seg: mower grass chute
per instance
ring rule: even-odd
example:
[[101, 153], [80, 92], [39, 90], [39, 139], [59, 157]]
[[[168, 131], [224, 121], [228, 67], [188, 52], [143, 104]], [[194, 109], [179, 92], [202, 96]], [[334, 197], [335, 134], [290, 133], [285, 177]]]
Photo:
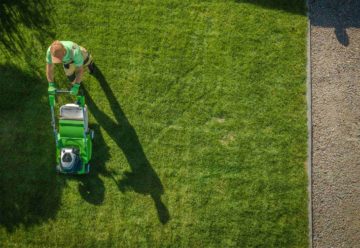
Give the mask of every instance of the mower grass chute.
[[49, 95], [49, 100], [52, 118], [52, 124], [56, 145], [56, 149], [57, 171], [61, 173], [70, 174], [87, 174], [90, 170], [90, 166], [89, 162], [92, 156], [92, 140], [94, 136], [94, 131], [88, 128], [88, 114], [87, 107], [85, 104], [85, 99], [83, 95], [76, 96], [76, 103], [70, 103], [61, 106], [59, 110], [59, 118], [56, 118], [55, 112], [56, 96], [60, 94], [68, 94], [71, 92], [67, 90], [56, 90], [55, 95]]

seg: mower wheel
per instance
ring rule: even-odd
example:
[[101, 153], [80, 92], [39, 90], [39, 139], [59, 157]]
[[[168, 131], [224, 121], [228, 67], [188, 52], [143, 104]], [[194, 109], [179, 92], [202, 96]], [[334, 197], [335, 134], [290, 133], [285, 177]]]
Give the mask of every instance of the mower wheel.
[[90, 130], [90, 136], [93, 141], [94, 138], [94, 134], [95, 136], [94, 130]]
[[84, 173], [89, 174], [90, 172], [90, 165], [89, 162], [86, 166], [86, 170], [85, 168], [86, 172]]

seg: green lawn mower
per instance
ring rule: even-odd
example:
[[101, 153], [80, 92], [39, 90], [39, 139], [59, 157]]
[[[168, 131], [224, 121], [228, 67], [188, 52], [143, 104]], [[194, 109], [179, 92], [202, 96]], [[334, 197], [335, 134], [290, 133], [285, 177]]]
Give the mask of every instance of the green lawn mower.
[[[49, 94], [49, 100], [52, 118], [52, 124], [56, 145], [56, 156], [57, 164], [56, 168], [59, 173], [72, 174], [87, 174], [90, 170], [90, 166], [89, 162], [92, 156], [92, 141], [94, 137], [94, 131], [88, 128], [88, 114], [87, 107], [85, 104], [85, 97], [82, 95], [76, 95], [76, 103], [71, 103], [61, 106], [59, 110], [59, 118], [56, 117], [55, 111], [56, 97], [62, 94], [69, 94], [72, 92], [68, 90], [56, 90], [54, 94]], [[55, 122], [58, 119], [58, 124]], [[57, 129], [58, 125], [59, 132]]]

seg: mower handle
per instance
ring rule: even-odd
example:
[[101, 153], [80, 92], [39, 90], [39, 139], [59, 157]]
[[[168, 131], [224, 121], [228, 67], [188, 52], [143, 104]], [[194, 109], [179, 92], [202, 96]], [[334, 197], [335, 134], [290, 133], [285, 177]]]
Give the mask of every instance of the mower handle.
[[57, 95], [59, 93], [69, 93], [72, 91], [68, 90], [61, 89], [57, 90], [56, 91]]
[[[55, 94], [49, 94], [49, 103], [52, 108], [55, 106], [56, 99], [56, 95], [59, 94], [71, 94], [71, 90], [63, 89], [57, 89], [56, 91], [55, 89]], [[83, 92], [81, 89], [79, 92], [81, 94], [78, 94], [75, 96], [79, 105], [83, 107], [85, 106], [85, 102]]]
[[[63, 89], [58, 89], [54, 92], [56, 92], [56, 94], [64, 94], [71, 93], [71, 90]], [[83, 95], [83, 93], [82, 89], [80, 89], [78, 95]]]

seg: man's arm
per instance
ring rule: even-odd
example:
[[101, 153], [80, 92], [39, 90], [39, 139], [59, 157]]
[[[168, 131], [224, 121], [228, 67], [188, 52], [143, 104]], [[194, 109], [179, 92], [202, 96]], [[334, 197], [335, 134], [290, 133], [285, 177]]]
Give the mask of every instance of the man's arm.
[[83, 74], [84, 69], [83, 71], [83, 66], [79, 67], [77, 67], [75, 71], [76, 78], [75, 79], [73, 83], [81, 83]]
[[54, 82], [54, 65], [52, 64], [47, 64], [46, 67], [46, 74], [48, 82]]
[[56, 94], [56, 86], [54, 82], [54, 65], [52, 64], [47, 64], [46, 67], [46, 74], [48, 82], [48, 94]]
[[73, 95], [77, 95], [80, 87], [81, 79], [82, 81], [83, 70], [83, 66], [79, 66], [81, 67], [77, 67], [75, 71], [76, 78], [75, 79], [72, 83], [71, 94]]

